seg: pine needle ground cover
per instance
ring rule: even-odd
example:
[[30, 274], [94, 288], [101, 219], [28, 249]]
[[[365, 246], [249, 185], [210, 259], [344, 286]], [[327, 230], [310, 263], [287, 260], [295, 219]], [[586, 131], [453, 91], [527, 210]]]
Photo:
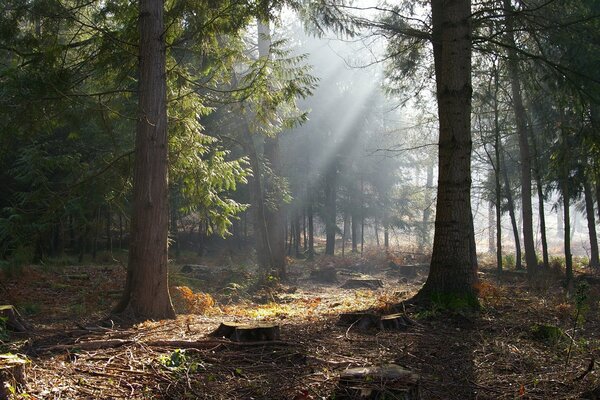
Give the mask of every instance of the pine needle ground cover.
[[[421, 273], [410, 279], [400, 278], [390, 270], [389, 260], [374, 255], [363, 258], [318, 259], [314, 262], [299, 262], [292, 267], [293, 284], [275, 282], [266, 286], [252, 286], [253, 271], [234, 282], [205, 286], [203, 292], [177, 274], [178, 267], [173, 267], [172, 296], [181, 313], [176, 320], [144, 323], [132, 326], [99, 324], [119, 295], [115, 282], [123, 282], [124, 269], [118, 266], [66, 267], [58, 269], [27, 268], [18, 281], [3, 279], [2, 298], [13, 302], [36, 328], [28, 334], [12, 334], [2, 339], [2, 353], [23, 354], [29, 360], [22, 394], [35, 399], [157, 399], [309, 399], [334, 398], [340, 373], [349, 368], [394, 363], [420, 375], [423, 399], [567, 399], [594, 398], [600, 384], [600, 373], [595, 361], [600, 359], [600, 281], [597, 277], [580, 275], [578, 282], [586, 289], [566, 293], [559, 276], [549, 275], [532, 286], [523, 274], [509, 272], [499, 276], [489, 267], [480, 272], [481, 311], [472, 314], [438, 307], [420, 308], [402, 302], [415, 294], [425, 278]], [[208, 335], [223, 321], [246, 323], [257, 321], [275, 323], [281, 327], [280, 339], [270, 343], [238, 343]], [[338, 325], [339, 314], [367, 310], [385, 312], [394, 309], [416, 322], [406, 330], [390, 331]], [[311, 281], [310, 270], [328, 265], [338, 270], [339, 283], [322, 284]], [[344, 281], [362, 276], [380, 279], [384, 288], [351, 290], [340, 288]]]

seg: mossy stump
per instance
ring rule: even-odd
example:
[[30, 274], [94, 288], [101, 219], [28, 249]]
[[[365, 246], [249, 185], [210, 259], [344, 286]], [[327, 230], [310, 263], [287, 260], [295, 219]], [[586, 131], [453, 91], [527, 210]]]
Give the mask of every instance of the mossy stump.
[[335, 399], [342, 400], [354, 400], [358, 399], [375, 400], [385, 399], [418, 400], [421, 398], [420, 389], [420, 376], [397, 365], [393, 364], [379, 366], [355, 368], [345, 370], [340, 375], [338, 387], [335, 393]]
[[383, 282], [378, 279], [350, 279], [340, 287], [346, 289], [367, 289], [376, 290], [383, 287]]
[[0, 400], [7, 400], [12, 397], [14, 393], [19, 393], [24, 385], [25, 381], [26, 366], [28, 362], [27, 360], [16, 355], [10, 354], [0, 354]]
[[209, 336], [229, 339], [238, 342], [250, 342], [273, 341], [280, 340], [280, 326], [275, 324], [243, 324], [227, 322], [220, 324], [218, 328], [209, 335]]

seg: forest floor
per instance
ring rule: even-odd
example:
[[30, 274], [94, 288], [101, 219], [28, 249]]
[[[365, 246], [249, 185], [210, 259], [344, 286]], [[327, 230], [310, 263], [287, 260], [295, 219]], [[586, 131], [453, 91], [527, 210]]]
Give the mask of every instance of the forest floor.
[[[236, 267], [236, 261], [228, 261], [229, 266], [210, 265], [210, 279], [206, 282], [205, 267], [194, 267], [189, 273], [181, 273], [181, 265], [173, 266], [172, 278], [174, 303], [181, 313], [176, 320], [143, 323], [132, 326], [102, 326], [96, 322], [104, 318], [119, 295], [125, 271], [120, 265], [90, 266], [28, 267], [16, 279], [2, 278], [0, 300], [14, 304], [34, 327], [30, 333], [0, 337], [0, 353], [24, 354], [29, 360], [23, 395], [14, 398], [41, 399], [281, 399], [299, 400], [335, 398], [339, 374], [347, 368], [394, 363], [421, 375], [421, 399], [600, 399], [600, 321], [600, 278], [579, 273], [578, 282], [589, 282], [579, 297], [567, 293], [558, 274], [546, 273], [531, 288], [523, 272], [509, 271], [499, 275], [491, 267], [481, 266], [481, 311], [472, 313], [436, 308], [402, 307], [402, 302], [416, 293], [424, 281], [426, 270], [409, 277], [390, 269], [390, 260], [398, 265], [420, 262], [400, 255], [388, 256], [375, 252], [364, 257], [320, 258], [313, 262], [293, 260], [290, 270], [291, 284], [272, 283], [268, 288], [256, 289], [251, 268]], [[206, 336], [223, 321], [252, 322], [259, 320], [281, 325], [281, 339], [272, 343], [244, 344]], [[340, 313], [368, 309], [383, 312], [399, 309], [415, 323], [401, 330], [384, 331], [337, 324]], [[382, 280], [384, 288], [352, 290], [339, 288], [345, 280], [367, 276]], [[316, 283], [308, 276], [311, 268], [331, 266], [338, 270], [339, 283]]]

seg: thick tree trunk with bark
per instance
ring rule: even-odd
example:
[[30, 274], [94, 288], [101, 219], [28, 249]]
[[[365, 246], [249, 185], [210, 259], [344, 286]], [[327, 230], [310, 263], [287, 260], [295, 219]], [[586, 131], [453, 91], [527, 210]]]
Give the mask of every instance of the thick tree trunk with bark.
[[514, 35], [514, 24], [513, 17], [514, 11], [512, 7], [511, 0], [503, 0], [504, 4], [506, 19], [506, 38], [508, 47], [507, 51], [508, 55], [508, 66], [511, 84], [512, 99], [515, 116], [517, 132], [519, 140], [519, 145], [521, 176], [522, 219], [523, 239], [527, 269], [530, 276], [535, 272], [537, 265], [537, 257], [535, 251], [533, 228], [532, 193], [531, 184], [531, 161], [528, 138], [527, 117], [521, 92], [519, 74], [519, 61], [516, 52], [516, 43]]
[[471, 12], [469, 0], [432, 0], [433, 44], [440, 133], [439, 138], [439, 157], [438, 190], [434, 240], [430, 274], [418, 297], [443, 301], [457, 298], [466, 300], [465, 304], [476, 306], [476, 301], [477, 266], [470, 193], [471, 181], [471, 156], [472, 144], [470, 124], [472, 87], [471, 82], [471, 33], [470, 18]]
[[125, 288], [122, 299], [114, 312], [126, 312], [137, 318], [157, 319], [174, 318], [175, 314], [170, 298], [168, 284], [167, 247], [169, 211], [167, 198], [168, 188], [167, 181], [168, 153], [166, 87], [166, 52], [164, 39], [163, 0], [140, 0], [139, 23], [140, 38], [139, 55], [139, 100], [135, 147], [133, 202], [131, 225], [131, 239], [129, 251], [129, 262]]

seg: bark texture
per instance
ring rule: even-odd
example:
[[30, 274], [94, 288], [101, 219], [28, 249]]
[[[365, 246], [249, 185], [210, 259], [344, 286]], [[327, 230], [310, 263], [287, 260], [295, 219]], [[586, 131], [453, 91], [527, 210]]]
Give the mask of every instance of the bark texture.
[[523, 243], [525, 254], [525, 259], [529, 275], [533, 274], [537, 266], [537, 257], [535, 253], [535, 247], [533, 231], [533, 223], [531, 173], [531, 160], [528, 137], [527, 118], [521, 91], [519, 75], [519, 63], [516, 51], [516, 43], [514, 35], [514, 28], [513, 17], [514, 11], [510, 0], [504, 0], [504, 5], [506, 18], [508, 67], [510, 77], [512, 98], [519, 144], [521, 179], [522, 219]]
[[165, 51], [163, 14], [164, 4], [163, 0], [140, 0], [139, 25], [140, 37], [139, 56], [139, 102], [135, 146], [133, 205], [131, 224], [131, 240], [126, 284], [122, 300], [116, 308], [115, 312], [126, 312], [139, 319], [155, 319], [174, 318], [175, 314], [170, 298], [168, 286], [167, 247], [169, 212], [168, 208], [167, 161], [168, 150], [167, 129]]
[[597, 269], [600, 267], [599, 250], [596, 228], [592, 190], [587, 175], [584, 179], [584, 195], [588, 228], [590, 243], [590, 267]]
[[476, 303], [477, 267], [470, 194], [471, 180], [471, 157], [472, 143], [470, 125], [472, 88], [471, 81], [471, 53], [470, 0], [432, 0], [433, 44], [440, 134], [439, 139], [439, 159], [438, 190], [433, 250], [430, 274], [419, 296], [431, 299], [450, 300], [457, 298]]

